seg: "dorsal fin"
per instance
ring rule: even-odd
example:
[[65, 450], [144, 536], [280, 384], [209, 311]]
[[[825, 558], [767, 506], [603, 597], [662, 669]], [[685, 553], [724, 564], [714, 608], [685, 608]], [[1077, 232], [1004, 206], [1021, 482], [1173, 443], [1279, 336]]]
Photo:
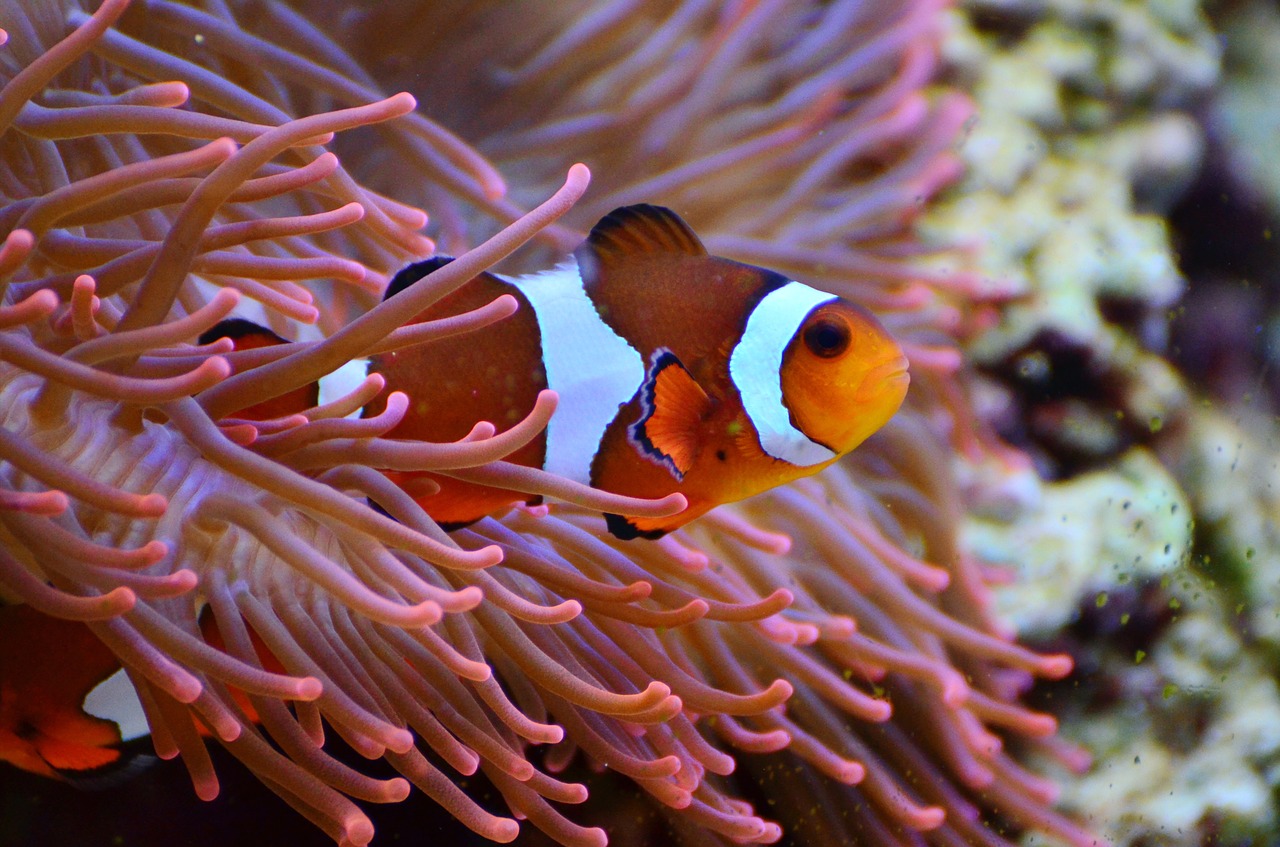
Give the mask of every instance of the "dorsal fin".
[[289, 342], [274, 332], [252, 321], [242, 318], [235, 317], [222, 320], [211, 329], [207, 330], [198, 337], [197, 343], [201, 345], [209, 344], [221, 338], [226, 337], [234, 341], [250, 336], [258, 335], [262, 337], [263, 341], [272, 344], [281, 344]]
[[397, 272], [388, 285], [383, 297], [384, 301], [388, 299], [426, 276], [453, 261], [453, 257], [442, 255], [437, 255], [431, 258], [408, 265]]
[[584, 253], [589, 252], [597, 262], [606, 265], [632, 255], [646, 253], [682, 254], [692, 256], [704, 256], [708, 253], [699, 238], [679, 216], [667, 208], [648, 204], [640, 204], [617, 208], [602, 218], [593, 228], [584, 243], [575, 251], [580, 263], [584, 261]]

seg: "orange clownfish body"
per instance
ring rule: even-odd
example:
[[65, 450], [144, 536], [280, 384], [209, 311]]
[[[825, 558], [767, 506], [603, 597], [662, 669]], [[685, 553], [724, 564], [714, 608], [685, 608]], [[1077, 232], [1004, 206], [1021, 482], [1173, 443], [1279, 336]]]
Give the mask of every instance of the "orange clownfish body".
[[31, 772], [88, 786], [124, 772], [128, 765], [145, 761], [122, 750], [122, 744], [149, 732], [139, 702], [117, 659], [83, 623], [53, 618], [25, 605], [0, 606], [0, 759]]
[[[198, 343], [204, 345], [225, 337], [231, 340], [235, 351], [250, 350], [290, 343], [285, 339], [259, 324], [244, 318], [228, 318], [199, 336]], [[234, 417], [247, 420], [266, 420], [300, 413], [317, 405], [319, 396], [319, 384], [313, 382], [281, 395], [237, 411]]]
[[[0, 605], [0, 758], [28, 771], [88, 787], [107, 786], [151, 761], [152, 757], [138, 754], [121, 745], [149, 734], [150, 730], [137, 693], [116, 656], [81, 622], [54, 618], [25, 605]], [[288, 343], [285, 339], [249, 320], [235, 318], [223, 321], [200, 337], [199, 343], [206, 344], [223, 337], [231, 338], [236, 351]], [[316, 405], [318, 386], [312, 384], [239, 411], [236, 417], [260, 421], [300, 413]], [[249, 635], [264, 669], [283, 674], [284, 670], [251, 628]], [[199, 623], [206, 641], [221, 650], [223, 639], [207, 607]], [[237, 688], [228, 687], [233, 699], [251, 723], [259, 719], [247, 696]]]
[[[505, 430], [530, 412], [539, 391], [550, 387], [561, 401], [544, 434], [507, 458], [621, 495], [658, 498], [678, 491], [690, 501], [687, 510], [667, 518], [607, 517], [609, 530], [621, 538], [658, 537], [721, 504], [736, 501], [819, 470], [851, 450], [890, 419], [904, 399], [909, 380], [903, 351], [870, 313], [852, 303], [764, 269], [709, 255], [696, 235], [670, 209], [643, 205], [619, 208], [602, 219], [569, 261], [549, 271], [515, 278], [484, 273], [417, 316], [419, 322], [458, 314], [509, 293], [522, 307], [510, 318], [477, 334], [459, 336], [372, 358], [369, 368], [387, 379], [385, 392], [404, 391], [410, 399], [410, 412], [389, 437], [439, 442], [460, 439], [481, 419]], [[416, 499], [441, 524], [465, 524], [529, 496], [426, 473], [390, 473], [410, 493], [413, 477], [428, 477], [440, 490]], [[403, 269], [387, 289], [388, 298], [451, 260], [441, 256]]]

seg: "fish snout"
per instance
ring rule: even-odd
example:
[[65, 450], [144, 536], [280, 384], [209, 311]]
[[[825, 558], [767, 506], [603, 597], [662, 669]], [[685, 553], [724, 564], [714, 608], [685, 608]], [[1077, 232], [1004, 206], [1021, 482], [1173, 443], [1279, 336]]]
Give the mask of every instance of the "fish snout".
[[909, 362], [906, 356], [900, 354], [871, 368], [864, 377], [861, 388], [861, 392], [868, 395], [874, 395], [888, 392], [894, 390], [898, 390], [904, 393], [910, 381], [909, 368]]

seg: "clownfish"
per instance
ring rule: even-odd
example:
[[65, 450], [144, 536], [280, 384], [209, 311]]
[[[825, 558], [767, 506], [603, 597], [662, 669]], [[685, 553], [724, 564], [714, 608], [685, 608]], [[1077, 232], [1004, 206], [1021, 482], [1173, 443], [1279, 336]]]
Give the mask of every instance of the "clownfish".
[[[369, 371], [387, 379], [383, 394], [402, 390], [410, 399], [409, 413], [387, 437], [439, 442], [461, 439], [478, 419], [504, 430], [529, 413], [540, 390], [556, 390], [560, 403], [542, 435], [506, 458], [510, 462], [538, 468], [617, 494], [655, 499], [678, 491], [689, 500], [685, 511], [663, 519], [606, 515], [608, 529], [618, 538], [657, 538], [714, 508], [819, 471], [860, 444], [895, 415], [909, 387], [908, 362], [898, 344], [868, 310], [775, 272], [711, 255], [686, 223], [666, 207], [636, 205], [617, 209], [602, 218], [568, 260], [549, 271], [514, 277], [484, 272], [416, 316], [421, 321], [457, 315], [508, 293], [520, 303], [515, 315], [478, 333], [454, 337], [370, 358]], [[530, 496], [428, 473], [388, 472], [388, 476], [412, 493], [414, 477], [429, 477], [440, 489], [414, 499], [445, 528], [469, 523]], [[453, 260], [439, 256], [404, 268], [389, 284], [385, 300]], [[371, 415], [384, 404], [376, 399], [365, 411]]]
[[51, 617], [25, 605], [0, 605], [0, 759], [31, 772], [89, 788], [107, 786], [152, 761], [152, 757], [136, 754], [124, 745], [150, 732], [135, 691], [117, 659], [83, 623]]
[[[0, 759], [25, 770], [89, 789], [111, 787], [153, 763], [156, 757], [140, 752], [139, 746], [129, 743], [150, 735], [150, 727], [134, 686], [115, 655], [81, 622], [52, 617], [25, 605], [0, 605]], [[270, 673], [288, 673], [246, 621], [245, 625], [261, 666]], [[226, 649], [216, 621], [207, 606], [197, 621], [205, 641], [216, 649]], [[228, 694], [250, 724], [260, 719], [247, 695], [235, 686], [227, 686]], [[196, 724], [200, 734], [211, 734], [203, 724]]]
[[[231, 339], [235, 351], [256, 349], [290, 343], [286, 339], [259, 324], [245, 318], [235, 317], [221, 321], [198, 337], [198, 344], [205, 345], [224, 337]], [[312, 382], [284, 394], [237, 411], [235, 417], [250, 420], [266, 420], [302, 412], [316, 405], [319, 401], [320, 386], [318, 382]]]
[[[155, 757], [136, 752], [129, 743], [151, 734], [137, 691], [117, 658], [84, 623], [51, 617], [26, 605], [0, 605], [0, 759], [30, 772], [70, 782], [82, 788], [109, 787], [151, 763]], [[289, 343], [286, 339], [248, 319], [234, 318], [224, 320], [198, 338], [202, 346], [223, 337], [230, 338], [236, 351]], [[319, 402], [319, 386], [314, 383], [238, 411], [236, 417], [259, 421], [301, 413]], [[264, 670], [285, 674], [285, 669], [246, 622], [252, 644]], [[208, 606], [198, 619], [206, 643], [223, 650], [223, 639]], [[250, 723], [259, 719], [245, 692], [227, 685], [231, 697]], [[204, 725], [197, 725], [201, 734], [209, 734]]]

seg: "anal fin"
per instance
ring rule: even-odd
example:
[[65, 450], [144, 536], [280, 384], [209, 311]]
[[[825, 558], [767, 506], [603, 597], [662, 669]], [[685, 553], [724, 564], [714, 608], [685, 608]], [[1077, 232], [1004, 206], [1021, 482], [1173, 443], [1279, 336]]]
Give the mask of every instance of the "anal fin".
[[653, 353], [645, 380], [640, 390], [641, 417], [628, 428], [629, 440], [642, 455], [667, 469], [678, 481], [682, 481], [696, 459], [701, 446], [701, 427], [712, 407], [712, 401], [676, 356], [667, 348], [660, 348]]

